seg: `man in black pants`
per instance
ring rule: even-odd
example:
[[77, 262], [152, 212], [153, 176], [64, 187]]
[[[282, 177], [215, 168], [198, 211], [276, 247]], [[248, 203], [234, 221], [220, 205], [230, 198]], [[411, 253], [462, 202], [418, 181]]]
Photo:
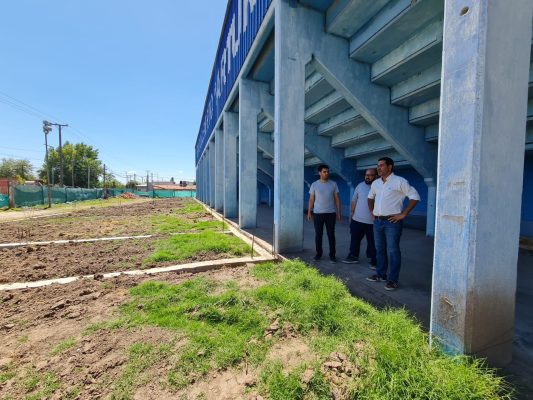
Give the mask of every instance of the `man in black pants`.
[[377, 261], [373, 230], [373, 217], [370, 212], [368, 205], [368, 196], [372, 182], [377, 178], [377, 172], [375, 168], [366, 169], [364, 181], [358, 184], [355, 189], [352, 197], [351, 206], [350, 231], [351, 236], [350, 251], [347, 257], [341, 262], [349, 264], [359, 263], [359, 257], [361, 240], [366, 236], [367, 244], [366, 255], [369, 260], [369, 267], [376, 270]]
[[307, 218], [310, 222], [313, 216], [315, 231], [315, 236], [316, 254], [313, 260], [319, 260], [322, 256], [322, 246], [323, 226], [326, 225], [326, 229], [329, 245], [329, 253], [330, 261], [336, 263], [335, 236], [335, 226], [336, 220], [340, 221], [341, 217], [340, 204], [337, 184], [333, 181], [329, 179], [329, 166], [323, 164], [318, 167], [320, 179], [312, 183], [309, 192], [310, 196], [308, 206], [308, 211]]

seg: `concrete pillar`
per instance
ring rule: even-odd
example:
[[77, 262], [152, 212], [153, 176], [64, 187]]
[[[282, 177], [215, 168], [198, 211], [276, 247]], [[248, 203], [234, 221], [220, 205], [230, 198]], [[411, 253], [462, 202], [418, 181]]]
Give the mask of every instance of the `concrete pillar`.
[[435, 236], [435, 222], [436, 212], [435, 208], [436, 202], [436, 187], [435, 180], [431, 178], [425, 178], [424, 180], [428, 189], [427, 196], [427, 205], [426, 228], [426, 236]]
[[257, 86], [252, 82], [242, 78], [239, 82], [239, 202], [239, 226], [243, 228], [255, 228], [257, 223], [257, 135], [258, 131], [257, 126], [257, 116], [260, 111], [259, 98], [257, 91]]
[[227, 218], [235, 218], [238, 214], [237, 192], [238, 180], [237, 157], [237, 140], [239, 125], [239, 119], [238, 114], [229, 112], [224, 112], [224, 128], [223, 159], [224, 179], [223, 193], [224, 215]]
[[214, 208], [215, 206], [215, 173], [216, 167], [215, 169], [216, 162], [215, 143], [210, 140], [209, 145], [209, 207]]
[[214, 206], [216, 211], [221, 212], [223, 211], [224, 181], [224, 163], [223, 156], [224, 142], [223, 129], [216, 129], [215, 132], [215, 199], [215, 204]]
[[306, 51], [307, 45], [300, 46], [307, 36], [307, 28], [302, 18], [297, 18], [296, 14], [302, 12], [302, 8], [290, 8], [288, 0], [281, 0], [276, 3], [275, 22], [275, 83], [274, 154], [274, 245], [275, 251], [280, 253], [300, 251], [303, 249], [303, 198], [302, 183], [304, 179], [304, 147], [305, 65], [310, 59], [310, 54]]
[[200, 199], [200, 192], [199, 188], [200, 182], [200, 173], [199, 164], [197, 164], [195, 170], [195, 179], [197, 187], [196, 194], [196, 199]]
[[207, 197], [208, 189], [208, 172], [207, 159], [208, 149], [206, 149], [204, 153], [204, 156], [202, 161], [203, 167], [202, 166], [203, 172], [203, 200], [202, 200], [206, 205], [208, 202], [208, 195]]
[[518, 248], [523, 172], [524, 136], [525, 127], [533, 8], [532, 0], [501, 1], [497, 0], [446, 0], [445, 17], [440, 122], [436, 227], [431, 322], [430, 330], [434, 342], [440, 342], [449, 352], [472, 354], [488, 358], [490, 365], [501, 366], [511, 361], [514, 322]]

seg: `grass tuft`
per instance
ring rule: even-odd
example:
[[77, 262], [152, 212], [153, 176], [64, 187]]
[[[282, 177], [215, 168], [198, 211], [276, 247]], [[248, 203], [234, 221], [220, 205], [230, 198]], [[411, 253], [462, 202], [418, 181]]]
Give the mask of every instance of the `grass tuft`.
[[203, 254], [213, 253], [220, 254], [227, 254], [233, 256], [241, 256], [251, 251], [250, 247], [238, 238], [229, 235], [208, 231], [197, 234], [186, 234], [173, 236], [169, 238], [158, 240], [155, 244], [155, 252], [146, 259], [145, 263], [151, 262], [174, 261], [179, 261]]
[[74, 337], [70, 337], [61, 342], [51, 350], [50, 355], [54, 356], [63, 352], [68, 349], [72, 348], [76, 343], [76, 341]]

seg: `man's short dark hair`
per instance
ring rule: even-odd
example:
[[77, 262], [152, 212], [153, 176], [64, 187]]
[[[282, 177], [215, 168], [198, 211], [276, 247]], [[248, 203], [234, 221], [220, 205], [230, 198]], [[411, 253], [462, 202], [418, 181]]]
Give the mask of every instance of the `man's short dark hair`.
[[329, 171], [329, 168], [330, 170], [329, 165], [325, 164], [322, 164], [318, 166], [318, 172], [320, 172], [324, 169], [328, 169]]
[[378, 162], [380, 161], [384, 161], [386, 165], [388, 165], [392, 166], [392, 169], [394, 169], [394, 161], [389, 157], [383, 157], [379, 159], [378, 158]]

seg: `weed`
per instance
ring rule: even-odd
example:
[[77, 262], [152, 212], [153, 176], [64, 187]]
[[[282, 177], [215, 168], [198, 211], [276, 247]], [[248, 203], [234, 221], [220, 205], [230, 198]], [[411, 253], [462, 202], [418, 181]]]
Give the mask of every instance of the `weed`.
[[6, 365], [5, 365], [0, 368], [0, 384], [2, 384], [8, 381], [16, 376], [16, 372], [14, 366], [10, 363]]
[[151, 344], [143, 343], [135, 343], [128, 349], [128, 362], [122, 374], [118, 380], [111, 395], [111, 399], [128, 399], [133, 398], [134, 390], [140, 375], [163, 357], [168, 355], [168, 346], [163, 345], [158, 347]]
[[[60, 388], [60, 384], [57, 377], [52, 373], [40, 374], [33, 370], [29, 370], [27, 377], [23, 381], [23, 386], [28, 394], [23, 398], [26, 400], [38, 400], [44, 398], [48, 398], [52, 395]], [[36, 392], [35, 389], [39, 389]]]
[[28, 335], [22, 335], [22, 336], [18, 338], [18, 342], [22, 344], [27, 343], [29, 339]]
[[72, 348], [76, 343], [76, 341], [74, 337], [70, 337], [61, 342], [51, 350], [50, 355], [54, 356], [63, 352], [68, 349]]
[[194, 231], [217, 230], [221, 230], [221, 224], [218, 220], [197, 221], [170, 215], [157, 215], [151, 217], [152, 231], [162, 233], [173, 233]]

